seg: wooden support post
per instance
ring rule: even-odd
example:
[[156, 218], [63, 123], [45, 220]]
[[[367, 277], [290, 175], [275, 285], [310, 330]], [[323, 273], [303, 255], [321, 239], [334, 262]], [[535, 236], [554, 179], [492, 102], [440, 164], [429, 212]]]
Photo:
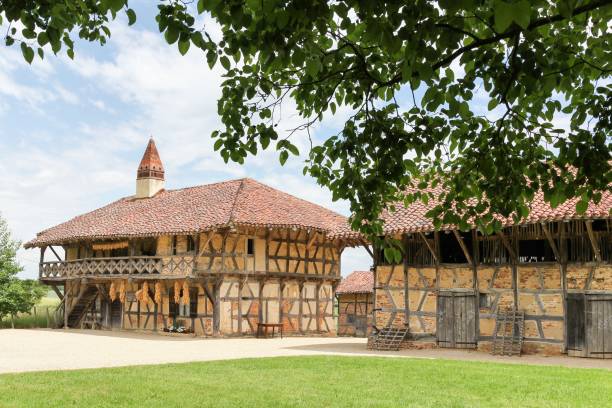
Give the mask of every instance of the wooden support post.
[[241, 336], [242, 334], [242, 295], [243, 291], [244, 279], [240, 279], [239, 283], [238, 284], [238, 332]]
[[286, 261], [285, 270], [286, 274], [291, 272], [289, 266], [289, 259], [291, 256], [291, 239], [290, 241], [291, 230], [287, 228], [286, 233], [287, 233], [285, 241], [286, 245], [286, 251], [287, 257]]
[[468, 263], [468, 264], [472, 265], [473, 263], [470, 253], [461, 236], [457, 230], [452, 230], [452, 231], [460, 246]]
[[595, 259], [597, 262], [601, 262], [601, 256], [599, 246], [597, 241], [596, 241], [594, 233], [592, 227], [592, 220], [586, 220], [585, 222], [587, 231], [589, 238], [594, 254]]
[[260, 323], [264, 323], [263, 318], [263, 295], [264, 283], [263, 278], [260, 278], [259, 283], [258, 281], [259, 290], [258, 295], [259, 299], [258, 316], [258, 322]]
[[70, 298], [67, 287], [67, 282], [65, 282], [64, 285], [64, 299], [63, 297], [64, 303], [64, 329], [68, 329], [68, 314], [69, 312], [68, 301]]
[[270, 234], [270, 230], [266, 228], [265, 241], [265, 271], [268, 272], [270, 271], [269, 264], [269, 254]]
[[279, 324], [283, 324], [284, 315], [283, 304], [283, 294], [285, 287], [286, 283], [284, 279], [280, 279], [279, 290]]
[[559, 251], [550, 231], [546, 223], [541, 223], [541, 227], [550, 245], [554, 255], [557, 262], [561, 262], [560, 258]]
[[321, 282], [317, 282], [316, 287], [315, 285], [316, 291], [315, 296], [316, 314], [315, 312], [316, 320], [316, 329], [317, 333], [321, 333], [320, 320], [320, 294]]
[[299, 298], [298, 319], [298, 323], [299, 333], [303, 333], [303, 303], [303, 292], [304, 282], [305, 281], [301, 280], [298, 286], [299, 288]]
[[217, 278], [214, 283], [213, 288], [214, 297], [213, 316], [213, 335], [217, 337], [220, 333], [220, 289], [222, 280], [221, 278]]

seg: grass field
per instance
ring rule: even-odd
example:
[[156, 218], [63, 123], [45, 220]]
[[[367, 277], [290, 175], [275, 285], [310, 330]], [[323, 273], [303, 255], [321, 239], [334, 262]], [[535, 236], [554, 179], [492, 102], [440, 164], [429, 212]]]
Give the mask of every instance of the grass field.
[[[60, 301], [57, 295], [53, 291], [49, 291], [33, 309], [28, 313], [20, 314], [14, 317], [14, 324], [15, 328], [36, 328], [47, 327], [47, 308], [50, 316], [50, 324], [53, 325], [53, 314]], [[11, 317], [7, 317], [0, 321], [0, 329], [5, 328], [11, 328]]]
[[5, 407], [213, 407], [381, 407], [478, 406], [508, 407], [609, 406], [612, 396], [612, 375], [611, 371], [437, 360], [318, 356], [309, 357], [271, 358], [88, 370], [0, 375], [0, 406]]

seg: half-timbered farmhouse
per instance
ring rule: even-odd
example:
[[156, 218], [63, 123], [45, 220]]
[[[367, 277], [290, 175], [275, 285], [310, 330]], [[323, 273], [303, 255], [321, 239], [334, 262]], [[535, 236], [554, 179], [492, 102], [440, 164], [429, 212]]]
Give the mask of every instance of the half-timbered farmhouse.
[[41, 232], [24, 246], [41, 248], [40, 280], [54, 288], [62, 300], [63, 326], [68, 327], [100, 327], [159, 331], [176, 330], [209, 336], [216, 335], [227, 336], [255, 334], [258, 324], [282, 324], [285, 334], [298, 333], [336, 334], [333, 312], [334, 287], [340, 279], [340, 259], [342, 248], [340, 241], [328, 238], [335, 229], [346, 224], [344, 217], [322, 207], [287, 194], [248, 178], [175, 190], [164, 190], [165, 172], [155, 145], [151, 139], [138, 169], [135, 194]]
[[372, 328], [373, 304], [373, 272], [369, 271], [355, 271], [342, 280], [336, 290], [336, 297], [338, 300], [338, 336], [344, 336], [365, 337], [370, 334]]
[[591, 203], [584, 214], [578, 215], [575, 210], [576, 201], [571, 200], [554, 209], [544, 202], [542, 195], [537, 195], [532, 203], [530, 216], [518, 226], [507, 220], [502, 231], [492, 236], [483, 235], [475, 229], [464, 233], [449, 226], [438, 232], [425, 214], [430, 208], [419, 201], [406, 208], [398, 203], [395, 211], [384, 214], [386, 235], [401, 240], [405, 250], [403, 261], [400, 265], [387, 265], [383, 257], [375, 253], [374, 324], [379, 331], [370, 345], [384, 347], [431, 346], [458, 348], [476, 348], [502, 354], [537, 353], [607, 358], [612, 357], [612, 195], [608, 190], [598, 205]]

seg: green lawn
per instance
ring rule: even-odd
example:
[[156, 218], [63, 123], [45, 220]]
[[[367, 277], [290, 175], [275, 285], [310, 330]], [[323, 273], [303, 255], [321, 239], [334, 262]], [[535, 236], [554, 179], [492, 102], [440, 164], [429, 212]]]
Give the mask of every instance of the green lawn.
[[95, 407], [270, 407], [284, 406], [321, 407], [350, 406], [416, 407], [435, 406], [515, 406], [528, 407], [584, 406], [607, 407], [612, 400], [612, 375], [611, 371], [436, 360], [317, 356], [303, 357], [256, 359], [88, 370], [0, 375], [0, 407], [63, 407], [72, 406]]

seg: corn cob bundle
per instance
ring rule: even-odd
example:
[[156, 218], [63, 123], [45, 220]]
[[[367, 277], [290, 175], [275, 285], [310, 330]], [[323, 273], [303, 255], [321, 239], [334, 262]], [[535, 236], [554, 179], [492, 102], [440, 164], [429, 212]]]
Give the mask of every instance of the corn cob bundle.
[[180, 302], [180, 285], [178, 281], [175, 281], [174, 286], [174, 300], [176, 304], [179, 304]]
[[124, 279], [121, 283], [119, 291], [119, 299], [121, 303], [125, 303], [126, 295], [126, 285]]
[[184, 305], [188, 305], [190, 303], [189, 290], [189, 286], [186, 280], [183, 283], [183, 297], [182, 295], [183, 303]]
[[155, 285], [155, 292], [154, 299], [156, 304], [160, 306], [161, 306], [162, 302], [162, 285], [160, 281], [157, 281]]
[[116, 291], [116, 287], [114, 282], [111, 282], [110, 288], [109, 291], [109, 297], [112, 303], [113, 302], [114, 302], [117, 296]]

